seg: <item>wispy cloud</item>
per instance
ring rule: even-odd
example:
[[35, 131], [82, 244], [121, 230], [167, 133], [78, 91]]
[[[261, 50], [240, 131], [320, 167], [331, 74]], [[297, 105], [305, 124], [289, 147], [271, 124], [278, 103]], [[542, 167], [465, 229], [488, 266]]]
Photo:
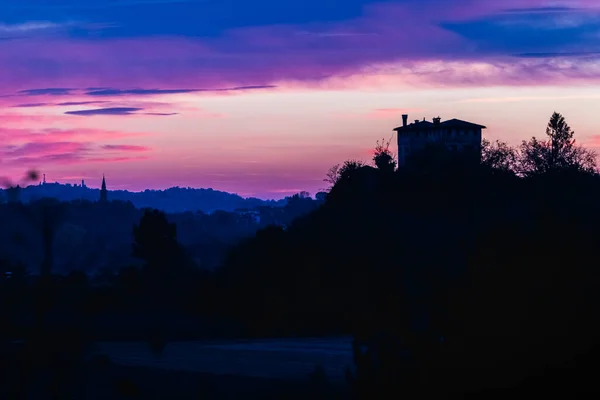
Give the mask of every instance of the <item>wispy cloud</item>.
[[34, 31], [46, 30], [53, 29], [61, 28], [65, 25], [51, 22], [43, 21], [33, 21], [31, 22], [27, 22], [16, 24], [6, 24], [0, 23], [0, 34], [7, 33], [28, 33]]
[[75, 89], [67, 88], [45, 88], [41, 89], [29, 89], [20, 91], [18, 94], [29, 96], [41, 96], [45, 95], [60, 96], [68, 95], [72, 93]]
[[87, 116], [110, 115], [134, 115], [138, 111], [143, 110], [142, 108], [122, 107], [115, 107], [111, 108], [93, 109], [88, 110], [68, 111], [64, 113], [70, 115]]
[[68, 111], [64, 113], [68, 115], [89, 116], [104, 116], [108, 115], [117, 116], [141, 115], [162, 116], [171, 116], [179, 114], [177, 113], [164, 113], [156, 112], [138, 113], [138, 111], [144, 110], [144, 108], [134, 107], [109, 107], [111, 108], [92, 109], [86, 110]]
[[138, 152], [143, 152], [151, 150], [150, 148], [145, 146], [131, 145], [104, 145], [103, 144], [102, 149], [107, 150], [119, 151]]
[[92, 105], [105, 104], [109, 102], [103, 101], [74, 101], [72, 102], [66, 102], [58, 103], [55, 105], [60, 106], [73, 106]]
[[246, 86], [226, 88], [200, 89], [113, 89], [107, 88], [99, 90], [91, 90], [85, 93], [86, 95], [93, 96], [124, 96], [131, 95], [135, 96], [158, 95], [178, 94], [204, 92], [216, 92], [239, 91], [255, 90], [276, 88], [276, 85], [257, 85], [253, 86]]
[[50, 105], [52, 103], [24, 103], [26, 104], [20, 104], [12, 106], [15, 108], [29, 108], [42, 107]]

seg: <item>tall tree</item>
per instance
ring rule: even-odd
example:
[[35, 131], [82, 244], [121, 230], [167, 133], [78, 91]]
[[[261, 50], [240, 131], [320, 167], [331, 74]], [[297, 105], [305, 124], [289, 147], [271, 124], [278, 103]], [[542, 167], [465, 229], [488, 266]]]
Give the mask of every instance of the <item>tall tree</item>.
[[519, 169], [522, 174], [528, 176], [553, 171], [561, 171], [568, 170], [589, 173], [593, 173], [597, 171], [596, 162], [596, 155], [594, 152], [577, 145], [574, 137], [574, 133], [561, 114], [554, 112], [550, 119], [546, 128], [547, 140], [540, 140], [534, 137], [527, 141], [523, 141], [521, 145], [520, 152]]
[[176, 260], [179, 250], [177, 239], [176, 223], [169, 223], [164, 212], [155, 209], [145, 211], [138, 225], [134, 225], [133, 230], [134, 243], [133, 244], [133, 256], [137, 258], [145, 261], [149, 271], [163, 273], [168, 265], [179, 260]]

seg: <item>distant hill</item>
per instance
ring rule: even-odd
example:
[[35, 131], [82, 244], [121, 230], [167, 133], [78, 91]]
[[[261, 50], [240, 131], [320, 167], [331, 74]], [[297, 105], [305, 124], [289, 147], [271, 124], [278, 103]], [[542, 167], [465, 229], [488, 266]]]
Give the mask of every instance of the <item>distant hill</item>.
[[[147, 207], [156, 208], [171, 213], [200, 210], [204, 212], [211, 212], [216, 210], [231, 211], [238, 209], [250, 209], [261, 206], [285, 206], [285, 200], [265, 200], [254, 198], [244, 198], [238, 195], [211, 189], [199, 189], [174, 187], [164, 190], [146, 190], [142, 192], [131, 192], [124, 190], [108, 191], [108, 199], [130, 202], [137, 208], [143, 208]], [[52, 197], [64, 201], [68, 201], [80, 199], [92, 201], [99, 200], [100, 190], [77, 185], [54, 183], [34, 185], [19, 189], [19, 199], [24, 202], [46, 197]], [[0, 199], [7, 201], [7, 191], [0, 189]]]

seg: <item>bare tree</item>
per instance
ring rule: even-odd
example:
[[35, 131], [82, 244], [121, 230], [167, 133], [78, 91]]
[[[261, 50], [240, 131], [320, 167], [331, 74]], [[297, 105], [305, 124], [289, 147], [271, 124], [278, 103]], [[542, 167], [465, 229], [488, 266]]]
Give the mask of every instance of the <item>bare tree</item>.
[[329, 189], [334, 186], [337, 182], [339, 178], [339, 171], [341, 166], [340, 164], [336, 164], [330, 168], [326, 174], [326, 176], [323, 181], [329, 184]]

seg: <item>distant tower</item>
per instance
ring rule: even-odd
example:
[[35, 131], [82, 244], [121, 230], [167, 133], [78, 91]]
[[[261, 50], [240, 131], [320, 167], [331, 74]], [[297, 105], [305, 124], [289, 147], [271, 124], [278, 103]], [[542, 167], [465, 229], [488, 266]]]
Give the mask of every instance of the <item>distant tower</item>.
[[46, 176], [47, 175], [43, 174], [43, 183], [45, 186], [46, 182]]
[[84, 188], [85, 188], [85, 183], [83, 179], [82, 179], [81, 183], [81, 187]]
[[100, 194], [100, 202], [104, 203], [107, 202], [107, 192], [105, 178], [103, 173], [103, 176]]

